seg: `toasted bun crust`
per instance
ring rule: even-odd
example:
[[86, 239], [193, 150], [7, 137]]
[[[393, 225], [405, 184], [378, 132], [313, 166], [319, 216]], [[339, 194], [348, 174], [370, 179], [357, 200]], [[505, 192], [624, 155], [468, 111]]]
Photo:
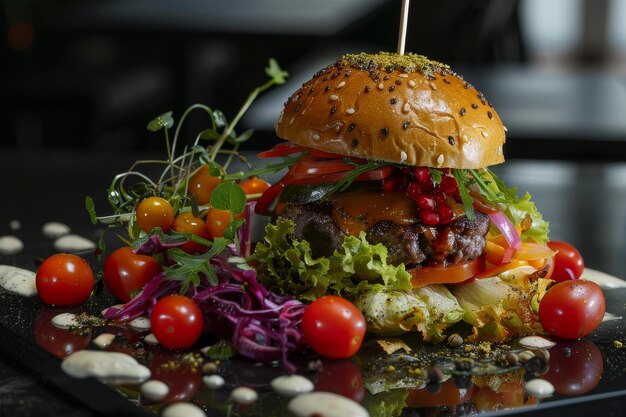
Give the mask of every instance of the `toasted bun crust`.
[[417, 166], [456, 168], [483, 168], [504, 161], [502, 148], [505, 141], [505, 129], [498, 115], [482, 94], [443, 64], [431, 61], [422, 56], [410, 54], [401, 56], [387, 53], [347, 55], [335, 63], [321, 70], [292, 95], [286, 103], [276, 128], [279, 137], [301, 145], [339, 154]]

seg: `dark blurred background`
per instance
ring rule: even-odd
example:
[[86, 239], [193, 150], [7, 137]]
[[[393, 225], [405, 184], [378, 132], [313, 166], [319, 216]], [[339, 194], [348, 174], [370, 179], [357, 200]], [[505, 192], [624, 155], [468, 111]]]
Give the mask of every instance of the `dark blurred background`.
[[[145, 130], [146, 123], [160, 113], [173, 109], [175, 116], [196, 101], [222, 110], [232, 118], [250, 90], [266, 80], [263, 69], [271, 56], [292, 74], [289, 84], [265, 94], [243, 120], [243, 126], [257, 128], [258, 135], [247, 147], [264, 148], [276, 140], [271, 131], [286, 96], [313, 73], [345, 52], [396, 50], [400, 0], [113, 0], [102, 1], [40, 0], [3, 0], [0, 10], [1, 58], [1, 113], [0, 149], [37, 150], [77, 148], [101, 151], [161, 148], [163, 143]], [[508, 129], [507, 158], [526, 158], [624, 160], [626, 151], [626, 0], [446, 0], [431, 2], [413, 0], [406, 49], [449, 63], [492, 100]], [[184, 133], [192, 140], [207, 121], [200, 115], [191, 118]]]

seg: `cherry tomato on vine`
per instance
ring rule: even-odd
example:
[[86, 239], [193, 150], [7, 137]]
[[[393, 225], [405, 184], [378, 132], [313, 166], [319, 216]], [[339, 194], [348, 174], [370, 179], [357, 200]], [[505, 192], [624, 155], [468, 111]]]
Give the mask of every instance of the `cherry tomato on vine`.
[[213, 190], [220, 184], [221, 180], [220, 176], [212, 176], [207, 166], [205, 165], [198, 170], [189, 180], [188, 191], [189, 189], [189, 194], [193, 196], [198, 204], [200, 205], [209, 204]]
[[[226, 210], [220, 210], [212, 208], [207, 212], [206, 223], [206, 227], [210, 237], [212, 239], [223, 236], [225, 231], [231, 220], [230, 211]], [[243, 217], [243, 213], [234, 216], [235, 219], [239, 219]]]
[[304, 337], [313, 350], [322, 355], [335, 358], [346, 358], [355, 354], [359, 349], [362, 343], [366, 328], [365, 320], [362, 313], [349, 301], [341, 297], [335, 296], [323, 296], [309, 305], [303, 314], [301, 327]]
[[[205, 223], [203, 219], [196, 217], [191, 213], [180, 213], [175, 219], [172, 227], [174, 231], [190, 233], [205, 239], [209, 239], [210, 237]], [[185, 252], [191, 254], [204, 252], [207, 248], [206, 246], [196, 242], [188, 241], [181, 247]]]
[[578, 279], [582, 275], [584, 268], [584, 261], [579, 251], [573, 246], [568, 243], [560, 241], [550, 241], [548, 244], [549, 248], [554, 251], [558, 251], [555, 257], [554, 271], [551, 278], [557, 282]]
[[183, 349], [192, 346], [198, 339], [202, 331], [203, 325], [203, 315], [201, 310], [193, 300], [187, 297], [180, 295], [171, 295], [163, 298], [157, 302], [152, 311], [150, 318], [152, 331], [157, 339], [163, 346], [174, 349]]
[[118, 299], [124, 302], [128, 302], [131, 297], [131, 293], [137, 289], [141, 288], [155, 276], [162, 271], [161, 265], [154, 259], [151, 256], [135, 254], [130, 247], [123, 247], [111, 253], [105, 261], [103, 267], [104, 283], [107, 289]]
[[94, 287], [94, 274], [89, 264], [81, 257], [71, 254], [60, 253], [48, 257], [39, 267], [36, 274], [36, 285], [39, 296], [46, 304], [61, 306], [68, 306], [81, 304], [88, 299]]
[[565, 339], [578, 339], [586, 336], [596, 329], [603, 319], [605, 311], [605, 299], [601, 288], [593, 282], [584, 280], [571, 280], [558, 283], [549, 289], [540, 301], [539, 310], [539, 319], [544, 329], [553, 336]]
[[267, 190], [271, 185], [266, 181], [257, 177], [253, 176], [246, 180], [240, 182], [240, 186], [247, 195], [257, 194], [261, 194]]
[[137, 222], [142, 230], [148, 233], [156, 227], [160, 227], [165, 232], [169, 231], [174, 221], [174, 212], [170, 203], [162, 197], [149, 197], [145, 199], [137, 206], [136, 211]]

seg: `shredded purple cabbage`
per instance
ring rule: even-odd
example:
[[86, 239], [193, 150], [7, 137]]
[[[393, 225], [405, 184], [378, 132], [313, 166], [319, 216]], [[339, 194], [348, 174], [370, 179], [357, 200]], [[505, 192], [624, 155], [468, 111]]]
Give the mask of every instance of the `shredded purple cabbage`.
[[[288, 372], [295, 372], [296, 368], [287, 358], [291, 353], [305, 350], [306, 345], [300, 329], [300, 324], [305, 305], [292, 297], [276, 295], [265, 288], [257, 281], [257, 272], [253, 269], [243, 269], [227, 261], [229, 254], [235, 256], [250, 256], [252, 244], [252, 229], [251, 218], [255, 202], [248, 202], [244, 213], [246, 221], [238, 231], [240, 251], [233, 245], [228, 246], [226, 252], [211, 259], [211, 264], [219, 279], [219, 285], [210, 286], [206, 277], [202, 276], [200, 286], [191, 285], [187, 293], [203, 310], [208, 320], [218, 318], [226, 322], [232, 334], [232, 343], [238, 353], [251, 359], [264, 362], [281, 360]], [[109, 308], [104, 313], [104, 318], [125, 321], [149, 314], [160, 298], [180, 290], [181, 282], [168, 279], [164, 273], [160, 273], [145, 285], [142, 291], [120, 309]], [[145, 243], [135, 250], [135, 253], [149, 255], [163, 253], [167, 259], [167, 249], [178, 247], [183, 243], [168, 244], [161, 242], [158, 236], [152, 235]]]

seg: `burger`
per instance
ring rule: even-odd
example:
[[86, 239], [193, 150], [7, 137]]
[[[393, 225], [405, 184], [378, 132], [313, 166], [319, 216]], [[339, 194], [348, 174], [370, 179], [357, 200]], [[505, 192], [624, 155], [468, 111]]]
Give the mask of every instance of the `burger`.
[[474, 339], [501, 340], [538, 331], [537, 302], [548, 285], [553, 253], [546, 247], [548, 227], [527, 194], [520, 198], [488, 168], [504, 162], [503, 147], [507, 133], [498, 114], [484, 95], [444, 64], [413, 54], [400, 55], [382, 52], [377, 54], [348, 54], [318, 72], [289, 97], [276, 126], [277, 136], [288, 141], [260, 154], [261, 158], [282, 158], [289, 171], [262, 195], [255, 210], [273, 218], [255, 252], [261, 283], [280, 293], [311, 301], [325, 294], [337, 294], [352, 300], [365, 315], [369, 330], [382, 336], [417, 330], [427, 341], [442, 341], [449, 327], [463, 320], [471, 326]]

